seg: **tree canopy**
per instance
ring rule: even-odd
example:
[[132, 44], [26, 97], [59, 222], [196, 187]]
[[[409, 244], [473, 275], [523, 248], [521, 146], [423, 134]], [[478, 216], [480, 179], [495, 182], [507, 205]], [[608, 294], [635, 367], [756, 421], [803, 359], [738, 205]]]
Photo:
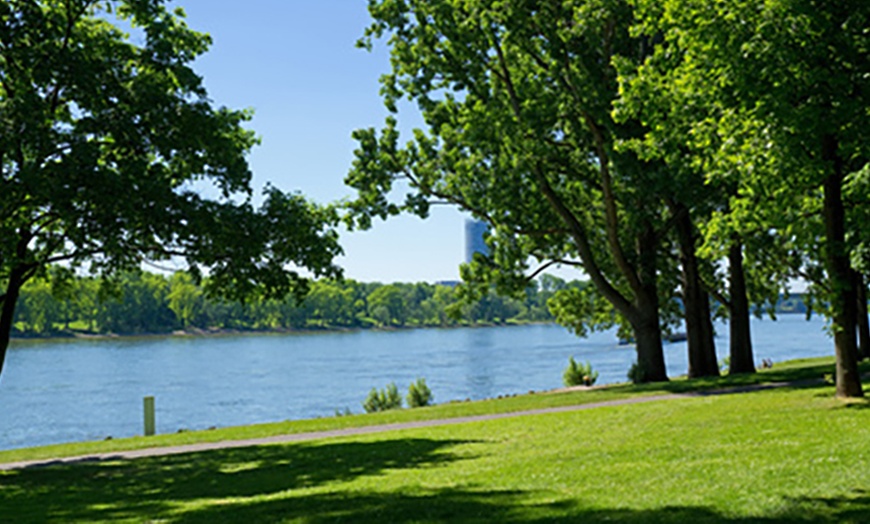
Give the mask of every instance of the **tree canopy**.
[[[465, 282], [510, 292], [535, 273], [553, 263], [576, 265], [589, 276], [590, 287], [565, 292], [552, 302], [557, 320], [581, 332], [620, 323], [634, 331], [642, 380], [665, 380], [660, 332], [678, 317], [686, 319], [691, 377], [718, 374], [710, 315], [711, 295], [719, 299], [732, 319], [732, 372], [753, 371], [748, 317], [752, 305], [770, 307], [791, 278], [807, 278], [833, 322], [838, 360], [838, 394], [860, 395], [855, 348], [856, 290], [865, 290], [858, 278], [866, 266], [866, 197], [868, 129], [868, 4], [859, 0], [833, 3], [810, 0], [700, 2], [693, 0], [570, 0], [559, 2], [468, 0], [370, 0], [373, 23], [360, 43], [365, 48], [385, 42], [391, 53], [392, 70], [382, 79], [384, 103], [394, 112], [403, 97], [417, 104], [426, 125], [403, 144], [396, 117], [388, 118], [382, 130], [366, 129], [355, 132], [359, 145], [347, 183], [358, 190], [358, 198], [348, 204], [350, 224], [370, 228], [373, 219], [409, 212], [425, 217], [431, 204], [453, 203], [491, 225], [490, 252], [462, 269]], [[530, 257], [542, 264], [536, 271], [528, 266]]]
[[[642, 42], [629, 34], [632, 12], [627, 3], [602, 1], [546, 3], [467, 1], [372, 1], [369, 7], [374, 20], [361, 44], [367, 46], [385, 35], [392, 54], [392, 72], [384, 77], [382, 90], [387, 107], [393, 109], [401, 96], [415, 101], [427, 125], [406, 146], [400, 143], [395, 118], [389, 118], [381, 134], [372, 129], [357, 131], [357, 158], [346, 182], [358, 190], [359, 198], [350, 204], [353, 224], [368, 228], [373, 217], [383, 218], [404, 211], [425, 216], [433, 202], [450, 202], [491, 223], [491, 254], [465, 269], [465, 281], [496, 285], [505, 292], [522, 288], [529, 276], [528, 259], [533, 256], [543, 268], [553, 263], [581, 266], [593, 284], [573, 310], [562, 308], [564, 321], [579, 330], [606, 327], [625, 322], [634, 330], [640, 367], [648, 380], [666, 379], [660, 332], [660, 302], [670, 301], [672, 296], [661, 297], [657, 280], [666, 261], [659, 257], [659, 242], [668, 224], [661, 210], [658, 166], [641, 160], [633, 152], [616, 150], [617, 140], [638, 132], [634, 122], [620, 123], [612, 119], [611, 108], [618, 91], [617, 72], [612, 63], [615, 55], [640, 59], [644, 53]], [[405, 202], [397, 202], [390, 192], [409, 188]]]
[[704, 168], [707, 184], [730, 187], [728, 203], [713, 214], [706, 230], [708, 248], [740, 238], [766, 238], [797, 253], [797, 260], [778, 257], [761, 262], [770, 274], [785, 266], [808, 282], [820, 308], [832, 319], [837, 359], [837, 386], [839, 396], [861, 396], [857, 365], [856, 326], [859, 308], [866, 318], [866, 295], [859, 307], [859, 289], [866, 287], [859, 273], [867, 271], [860, 257], [868, 238], [865, 211], [868, 201], [867, 175], [870, 158], [870, 4], [861, 1], [825, 2], [814, 0], [758, 2], [735, 0], [712, 3], [672, 0], [662, 2], [638, 0], [638, 33], [661, 36], [661, 44], [638, 72], [627, 71], [626, 100], [649, 126], [642, 147], [661, 148], [663, 143], [678, 144], [666, 149], [691, 153], [695, 165]]
[[[306, 201], [302, 196], [266, 187], [260, 207], [256, 207], [246, 155], [258, 140], [245, 126], [251, 112], [213, 106], [191, 62], [208, 49], [211, 38], [186, 26], [182, 9], [170, 11], [163, 0], [73, 0], [51, 1], [13, 0], [0, 4], [0, 280], [0, 370], [8, 343], [16, 302], [22, 285], [54, 263], [108, 273], [136, 267], [144, 260], [184, 259], [195, 277], [207, 271], [212, 290], [238, 297], [256, 292], [277, 296], [296, 290], [304, 294], [305, 281], [297, 270], [304, 267], [316, 275], [338, 275], [332, 259], [339, 251], [331, 213]], [[200, 189], [205, 185], [215, 187], [220, 196], [208, 199]]]

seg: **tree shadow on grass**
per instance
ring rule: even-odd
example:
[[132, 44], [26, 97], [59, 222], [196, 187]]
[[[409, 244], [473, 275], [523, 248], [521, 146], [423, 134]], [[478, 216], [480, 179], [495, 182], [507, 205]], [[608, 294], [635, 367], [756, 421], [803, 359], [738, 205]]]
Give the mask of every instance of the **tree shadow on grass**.
[[116, 520], [120, 519], [147, 520], [170, 512], [177, 504], [200, 499], [216, 499], [260, 497], [295, 489], [311, 488], [334, 482], [346, 482], [365, 475], [377, 475], [391, 469], [427, 468], [457, 460], [450, 448], [470, 441], [442, 441], [422, 439], [398, 439], [373, 442], [333, 442], [262, 446], [211, 451], [133, 460], [110, 460], [32, 468], [0, 474], [0, 521], [21, 522]]
[[718, 377], [708, 377], [652, 383], [632, 386], [634, 390], [643, 391], [656, 391], [672, 393], [716, 394], [715, 390], [725, 390], [734, 389], [738, 391], [744, 388], [748, 391], [752, 388], [769, 383], [790, 383], [785, 389], [807, 389], [832, 388], [824, 379], [825, 375], [830, 375], [835, 371], [833, 362], [799, 367], [791, 367], [775, 368], [752, 373], [725, 375]]
[[[870, 522], [870, 497], [866, 491], [856, 490], [836, 498], [784, 498], [774, 514], [739, 519], [705, 506], [674, 506], [650, 509], [592, 508], [562, 491], [500, 490], [483, 486], [431, 487], [427, 473], [461, 460], [477, 458], [466, 449], [460, 453], [457, 446], [476, 442], [463, 440], [394, 439], [372, 442], [317, 442], [244, 448], [126, 461], [104, 461], [28, 469], [0, 474], [0, 521], [21, 523], [34, 522], [152, 521], [180, 524], [279, 522], [291, 521], [319, 524], [335, 522], [370, 523], [502, 523], [533, 524], [577, 522], [599, 524], [607, 522], [676, 524], [685, 523], [778, 524], [820, 522]], [[376, 478], [392, 470], [415, 470], [404, 485], [390, 484], [379, 490], [369, 482], [354, 490], [341, 484], [366, 476]]]
[[470, 523], [536, 524], [557, 523], [611, 524], [615, 522], [631, 524], [724, 524], [865, 523], [870, 515], [870, 500], [866, 497], [845, 497], [833, 499], [785, 499], [775, 514], [766, 516], [736, 517], [725, 515], [715, 509], [701, 506], [677, 506], [643, 510], [627, 509], [586, 509], [576, 500], [552, 500], [551, 494], [542, 492], [498, 491], [450, 489], [414, 491], [408, 488], [408, 493], [347, 492], [310, 495], [262, 502], [248, 501], [229, 506], [211, 506], [185, 514], [172, 521], [177, 524], [207, 524], [241, 522], [271, 522], [296, 521], [311, 524], [324, 524], [338, 522], [407, 524], [414, 523]]

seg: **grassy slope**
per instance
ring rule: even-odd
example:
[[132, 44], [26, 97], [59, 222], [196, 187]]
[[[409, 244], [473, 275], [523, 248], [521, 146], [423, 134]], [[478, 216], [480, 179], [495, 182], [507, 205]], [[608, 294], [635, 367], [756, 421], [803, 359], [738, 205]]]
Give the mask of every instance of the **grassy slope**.
[[[870, 418], [868, 403], [835, 401], [832, 386], [819, 384], [747, 394], [703, 397], [398, 432], [297, 444], [265, 446], [120, 462], [87, 463], [0, 473], [0, 518], [15, 522], [126, 520], [136, 522], [158, 519], [170, 522], [515, 522], [870, 522]], [[461, 411], [524, 402], [522, 409], [569, 398], [565, 395], [535, 395], [530, 397], [441, 407]], [[783, 367], [764, 378], [816, 377], [830, 367], [806, 363], [790, 369]], [[700, 385], [674, 382], [667, 389], [684, 389]], [[622, 387], [609, 394], [630, 396], [632, 388]], [[349, 418], [325, 419], [321, 423], [347, 423]], [[421, 413], [406, 412], [389, 416], [417, 416]], [[738, 381], [757, 381], [761, 378], [742, 377]]]
[[678, 379], [668, 383], [639, 386], [623, 384], [594, 389], [552, 394], [530, 394], [513, 397], [473, 402], [459, 402], [442, 404], [420, 409], [394, 411], [379, 413], [223, 428], [215, 430], [119, 439], [107, 441], [84, 442], [0, 451], [0, 463], [12, 462], [157, 447], [253, 438], [420, 420], [428, 420], [495, 413], [516, 412], [542, 408], [584, 404], [633, 397], [675, 392], [683, 392], [771, 382], [816, 379], [833, 372], [833, 358], [796, 360], [778, 365], [773, 369], [756, 374], [687, 381]]

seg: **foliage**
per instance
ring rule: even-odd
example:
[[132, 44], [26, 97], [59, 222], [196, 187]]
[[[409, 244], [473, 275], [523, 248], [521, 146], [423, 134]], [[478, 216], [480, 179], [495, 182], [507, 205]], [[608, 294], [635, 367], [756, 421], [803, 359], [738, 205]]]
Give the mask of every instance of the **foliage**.
[[363, 407], [366, 413], [371, 413], [402, 408], [402, 399], [395, 383], [389, 383], [385, 389], [379, 390], [375, 388], [372, 389], [363, 404]]
[[381, 130], [359, 129], [353, 135], [359, 144], [346, 183], [358, 191], [356, 198], [346, 204], [348, 224], [367, 229], [375, 219], [384, 219], [405, 212], [426, 218], [433, 203], [454, 204], [489, 224], [488, 256], [479, 256], [461, 269], [465, 293], [475, 298], [494, 286], [499, 294], [518, 297], [531, 276], [554, 264], [583, 268], [600, 299], [590, 297], [581, 307], [563, 308], [565, 321], [579, 332], [624, 320], [638, 331], [637, 357], [647, 363], [649, 380], [666, 380], [659, 327], [659, 302], [669, 302], [676, 287], [658, 288], [660, 274], [674, 274], [674, 258], [658, 256], [669, 221], [661, 211], [663, 191], [672, 185], [661, 165], [615, 147], [619, 138], [637, 135], [642, 128], [637, 121], [617, 122], [612, 115], [612, 103], [618, 96], [617, 74], [612, 64], [618, 55], [628, 60], [642, 59], [646, 45], [629, 31], [633, 13], [627, 2], [576, 1], [547, 3], [428, 0], [374, 0], [368, 4], [373, 21], [360, 43], [364, 48], [385, 41], [391, 53], [392, 71], [381, 78], [385, 107], [396, 114], [399, 100], [406, 97], [420, 109], [426, 128], [414, 130], [409, 141], [402, 143], [398, 118], [390, 114]]
[[399, 287], [393, 284], [381, 286], [374, 290], [368, 297], [368, 303], [371, 309], [373, 317], [382, 325], [388, 326], [392, 325], [403, 326], [406, 321], [407, 307], [406, 298]]
[[627, 378], [634, 384], [639, 384], [645, 382], [644, 378], [645, 372], [643, 366], [639, 363], [635, 361], [632, 364], [627, 374]]
[[[259, 294], [276, 298], [292, 292], [304, 294], [306, 281], [295, 268], [306, 269], [315, 276], [340, 274], [331, 261], [340, 251], [332, 212], [309, 203], [301, 196], [266, 187], [260, 206], [255, 208], [247, 155], [258, 139], [246, 126], [252, 113], [213, 106], [201, 78], [190, 68], [193, 61], [208, 50], [212, 38], [187, 27], [182, 9], [170, 11], [164, 0], [41, 0], [0, 2], [0, 236], [0, 370], [4, 360], [18, 296], [24, 284], [57, 263], [110, 275], [138, 268], [143, 261], [176, 259], [185, 262], [195, 277], [207, 272], [206, 290], [238, 298]], [[176, 293], [174, 304], [185, 323], [197, 312], [187, 307], [193, 298]], [[198, 187], [213, 187], [220, 196], [209, 200]], [[33, 318], [33, 325], [45, 330], [49, 320]], [[156, 297], [140, 297], [145, 303]]]
[[424, 407], [430, 405], [434, 397], [424, 378], [418, 378], [416, 381], [410, 384], [406, 399], [407, 403], [410, 408]]
[[729, 197], [714, 209], [706, 226], [704, 251], [715, 255], [737, 238], [754, 240], [749, 253], [762, 259], [747, 272], [757, 291], [771, 299], [776, 290], [758, 284], [767, 280], [778, 284], [794, 274], [806, 280], [815, 303], [833, 320], [839, 395], [861, 396], [862, 392], [856, 366], [855, 320], [857, 303], [854, 271], [862, 269], [860, 253], [868, 240], [866, 174], [870, 159], [870, 67], [867, 28], [870, 17], [870, 4], [863, 1], [824, 2], [813, 0], [758, 2], [735, 0], [702, 3], [689, 0], [636, 0], [637, 32], [660, 42], [641, 69], [627, 63], [623, 71], [623, 107], [646, 121], [645, 137], [634, 142], [635, 150], [684, 157], [669, 163], [672, 167], [690, 165], [703, 172], [705, 185], [722, 188]]
[[[452, 286], [421, 283], [362, 283], [351, 280], [319, 280], [312, 282], [302, 301], [257, 298], [239, 302], [209, 296], [203, 287], [209, 283], [197, 284], [187, 273], [179, 272], [168, 276], [136, 270], [118, 274], [110, 279], [61, 274], [61, 267], [52, 267], [46, 276], [35, 277], [22, 288], [15, 318], [16, 335], [47, 336], [71, 330], [70, 324], [92, 333], [165, 333], [180, 329], [203, 330], [227, 329], [258, 330], [284, 329], [359, 328], [397, 325], [395, 318], [400, 317], [406, 326], [450, 326], [482, 323], [552, 321], [546, 305], [553, 292], [535, 282], [529, 286], [522, 300], [483, 296], [480, 305], [462, 303]], [[405, 306], [387, 318], [381, 316], [384, 297], [389, 295]], [[549, 284], [564, 287], [581, 286], [548, 275]], [[452, 308], [456, 314], [453, 318], [448, 312]]]
[[564, 370], [563, 377], [563, 381], [564, 385], [569, 387], [578, 385], [591, 386], [595, 383], [599, 375], [598, 371], [593, 371], [591, 363], [587, 362], [584, 364], [575, 362], [573, 355], [569, 359], [569, 366]]

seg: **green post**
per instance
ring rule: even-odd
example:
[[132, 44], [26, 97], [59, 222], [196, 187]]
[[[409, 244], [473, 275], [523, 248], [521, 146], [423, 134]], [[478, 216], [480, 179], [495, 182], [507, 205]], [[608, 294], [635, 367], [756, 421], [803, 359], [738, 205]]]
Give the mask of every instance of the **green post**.
[[155, 434], [155, 401], [153, 396], [146, 396], [144, 399], [144, 432], [145, 436], [151, 436]]

